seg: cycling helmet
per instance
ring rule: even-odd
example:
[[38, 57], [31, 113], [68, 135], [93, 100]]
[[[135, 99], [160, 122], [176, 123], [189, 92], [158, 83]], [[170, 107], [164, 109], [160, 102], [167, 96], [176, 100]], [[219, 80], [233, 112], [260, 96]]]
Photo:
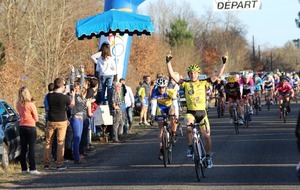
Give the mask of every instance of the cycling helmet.
[[281, 82], [288, 82], [289, 81], [287, 77], [285, 76], [281, 76], [280, 79]]
[[227, 83], [234, 83], [235, 81], [235, 80], [234, 76], [229, 76], [227, 81], [229, 82]]
[[156, 85], [159, 87], [166, 87], [168, 84], [168, 80], [167, 79], [162, 77], [162, 78], [157, 79], [156, 81]]
[[201, 72], [201, 70], [199, 66], [195, 64], [194, 65], [190, 65], [187, 69], [188, 73], [190, 71]]
[[245, 73], [243, 76], [244, 79], [249, 78], [250, 78], [250, 74], [249, 73]]

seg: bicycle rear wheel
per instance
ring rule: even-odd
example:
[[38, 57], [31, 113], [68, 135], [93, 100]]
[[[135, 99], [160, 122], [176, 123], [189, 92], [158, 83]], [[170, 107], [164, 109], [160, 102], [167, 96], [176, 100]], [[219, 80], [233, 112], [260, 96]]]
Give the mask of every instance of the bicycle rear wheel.
[[270, 100], [268, 98], [267, 103], [267, 108], [269, 112], [270, 109]]
[[162, 144], [163, 148], [162, 146], [163, 152], [163, 162], [165, 167], [167, 166], [168, 162], [168, 152], [169, 154], [168, 150], [167, 145], [168, 147], [168, 134], [165, 132], [163, 132], [162, 139]]

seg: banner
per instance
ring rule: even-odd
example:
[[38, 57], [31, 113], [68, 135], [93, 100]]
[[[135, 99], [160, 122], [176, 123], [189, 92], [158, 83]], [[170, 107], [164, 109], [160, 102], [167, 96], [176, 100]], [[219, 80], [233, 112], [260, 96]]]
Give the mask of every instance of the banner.
[[261, 9], [261, 0], [213, 0], [213, 11], [235, 11], [252, 10], [257, 10]]

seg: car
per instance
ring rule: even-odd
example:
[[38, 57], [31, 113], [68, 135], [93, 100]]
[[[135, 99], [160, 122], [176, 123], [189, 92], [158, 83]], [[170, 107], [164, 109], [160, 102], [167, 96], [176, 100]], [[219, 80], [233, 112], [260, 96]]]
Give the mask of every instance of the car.
[[180, 106], [182, 107], [186, 107], [186, 102], [185, 93], [183, 89], [181, 87], [178, 92], [179, 96]]
[[[203, 74], [200, 74], [198, 77], [199, 80], [202, 80], [207, 78], [207, 75]], [[185, 79], [185, 81], [189, 81], [190, 79], [188, 75]]]
[[18, 161], [21, 151], [21, 147], [19, 131], [20, 117], [18, 113], [9, 103], [4, 100], [0, 100], [0, 133], [0, 152], [1, 158], [0, 156], [1, 166], [5, 169], [7, 169], [11, 161]]

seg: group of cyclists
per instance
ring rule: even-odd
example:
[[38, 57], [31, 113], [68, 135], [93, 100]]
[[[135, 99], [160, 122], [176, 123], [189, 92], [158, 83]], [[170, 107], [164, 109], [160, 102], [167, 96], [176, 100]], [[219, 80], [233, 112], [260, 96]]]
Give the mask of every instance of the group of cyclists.
[[[297, 96], [300, 83], [299, 82], [299, 77], [297, 73], [290, 74], [280, 73], [279, 72], [275, 74], [269, 73], [250, 73], [246, 72], [241, 77], [239, 74], [228, 76], [226, 80], [225, 79], [220, 82], [213, 84], [213, 94], [221, 98], [222, 103], [222, 107], [225, 108], [225, 104], [228, 104], [228, 110], [230, 117], [230, 123], [234, 122], [233, 121], [232, 116], [232, 103], [236, 103], [239, 117], [238, 123], [243, 126], [244, 120], [244, 105], [247, 105], [249, 108], [249, 121], [253, 120], [252, 119], [254, 98], [257, 98], [257, 103], [259, 111], [261, 111], [262, 96], [264, 97], [266, 102], [270, 102], [270, 104], [274, 104], [279, 98], [280, 112], [283, 99], [285, 98], [288, 104], [287, 111], [290, 112], [290, 98], [293, 98], [295, 95], [295, 100], [297, 103]], [[219, 87], [221, 83], [223, 86]]]
[[[191, 65], [187, 68], [187, 72], [189, 80], [184, 80], [178, 73], [173, 71], [171, 62], [172, 56], [170, 53], [166, 58], [167, 69], [171, 80], [179, 85], [184, 90], [186, 101], [186, 112], [184, 116], [184, 124], [186, 127], [186, 135], [188, 144], [187, 157], [189, 158], [193, 157], [192, 139], [192, 133], [191, 124], [197, 123], [202, 124], [200, 130], [205, 142], [206, 155], [207, 159], [207, 168], [212, 168], [213, 164], [211, 156], [211, 144], [210, 127], [207, 110], [207, 96], [212, 96], [207, 93], [209, 88], [212, 88], [211, 93], [218, 96], [221, 99], [223, 111], [228, 104], [228, 112], [230, 116], [230, 122], [233, 122], [232, 117], [232, 103], [236, 102], [239, 118], [238, 122], [241, 126], [244, 122], [244, 105], [248, 105], [250, 114], [249, 121], [252, 120], [251, 116], [253, 113], [253, 97], [257, 97], [259, 109], [261, 112], [261, 100], [263, 96], [273, 104], [275, 98], [279, 98], [279, 105], [285, 97], [289, 106], [290, 97], [294, 97], [295, 92], [298, 92], [300, 83], [298, 74], [294, 73], [291, 75], [283, 73], [278, 73], [274, 74], [270, 73], [245, 73], [241, 76], [237, 74], [229, 76], [225, 79], [221, 79], [228, 57], [222, 56], [220, 69], [213, 76], [205, 79], [199, 79], [199, 75], [202, 71], [198, 65]], [[170, 123], [173, 132], [176, 132], [179, 118], [179, 110], [177, 94], [176, 90], [168, 87], [170, 81], [163, 77], [156, 80], [156, 86], [151, 95], [150, 119], [152, 124], [155, 120], [159, 127], [159, 159], [162, 160], [162, 143], [163, 119], [162, 115], [170, 115]], [[288, 105], [288, 112], [290, 112], [290, 108]]]

